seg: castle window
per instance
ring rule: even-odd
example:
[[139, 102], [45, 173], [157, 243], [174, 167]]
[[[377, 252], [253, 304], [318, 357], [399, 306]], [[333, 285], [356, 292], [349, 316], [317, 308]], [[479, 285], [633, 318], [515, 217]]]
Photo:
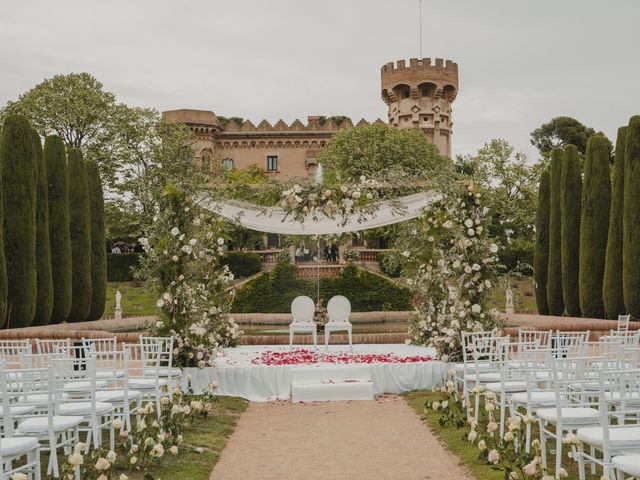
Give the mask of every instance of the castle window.
[[232, 158], [225, 158], [222, 160], [222, 164], [225, 169], [229, 171], [233, 170], [234, 166], [234, 162]]
[[267, 155], [267, 171], [270, 172], [277, 172], [278, 170], [278, 156], [276, 155]]
[[210, 171], [211, 169], [211, 157], [208, 155], [203, 155], [201, 159], [201, 166], [204, 171]]

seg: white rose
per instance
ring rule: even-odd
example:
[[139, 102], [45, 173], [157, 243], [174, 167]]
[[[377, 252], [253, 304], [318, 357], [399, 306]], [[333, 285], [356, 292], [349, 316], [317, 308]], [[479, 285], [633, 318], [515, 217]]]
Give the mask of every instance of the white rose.
[[221, 246], [224, 245], [224, 239], [220, 237], [217, 240], [217, 244]]
[[478, 304], [474, 304], [471, 308], [472, 312], [476, 314], [481, 312], [481, 306]]
[[493, 253], [497, 253], [498, 251], [498, 247], [495, 243], [490, 245], [489, 250]]
[[464, 225], [468, 228], [474, 227], [473, 226], [474, 224], [472, 220], [471, 219], [467, 219], [466, 221], [465, 219]]
[[402, 255], [406, 258], [408, 258], [411, 254], [411, 252], [407, 250], [406, 250], [402, 252]]
[[173, 236], [177, 236], [180, 232], [180, 231], [177, 227], [173, 227], [171, 231], [171, 233]]
[[170, 447], [169, 451], [170, 451], [171, 454], [175, 456], [176, 455], [178, 454], [178, 447], [174, 445], [175, 446]]

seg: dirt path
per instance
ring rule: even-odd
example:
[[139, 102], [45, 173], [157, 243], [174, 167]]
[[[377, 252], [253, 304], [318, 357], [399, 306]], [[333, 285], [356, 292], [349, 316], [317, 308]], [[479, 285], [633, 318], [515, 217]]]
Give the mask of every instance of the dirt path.
[[373, 401], [316, 403], [312, 404], [293, 404], [286, 402], [275, 402], [262, 404], [252, 403], [241, 418], [235, 431], [211, 475], [210, 480], [372, 480], [423, 480], [427, 479], [450, 480], [473, 480], [459, 463], [456, 457], [446, 451], [410, 407], [399, 396], [382, 396]]

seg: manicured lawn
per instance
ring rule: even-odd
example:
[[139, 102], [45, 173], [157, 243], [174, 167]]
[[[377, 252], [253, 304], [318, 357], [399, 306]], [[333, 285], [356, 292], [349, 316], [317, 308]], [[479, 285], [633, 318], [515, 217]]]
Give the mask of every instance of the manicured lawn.
[[115, 306], [115, 294], [118, 289], [122, 295], [121, 304], [124, 317], [141, 316], [150, 316], [158, 314], [156, 303], [158, 299], [158, 295], [149, 287], [143, 283], [142, 284], [131, 282], [110, 282], [107, 287], [107, 301], [105, 311], [105, 317], [113, 318]]
[[[423, 420], [450, 451], [458, 456], [471, 473], [479, 480], [504, 480], [504, 472], [495, 470], [483, 460], [478, 458], [479, 452], [476, 446], [462, 438], [469, 432], [467, 428], [458, 429], [449, 426], [441, 427], [438, 422], [440, 415], [432, 410], [427, 413], [424, 412], [425, 402], [439, 399], [441, 395], [428, 391], [414, 391], [403, 395], [408, 404], [413, 407]], [[578, 479], [577, 463], [567, 458], [562, 461], [569, 474], [569, 479]], [[592, 476], [587, 473], [587, 480], [596, 480], [600, 478], [601, 470], [599, 469], [600, 474]], [[548, 457], [549, 466], [553, 466], [556, 458], [551, 453]], [[532, 438], [539, 438], [537, 428], [534, 428]]]
[[[533, 314], [537, 313], [537, 308], [535, 300], [535, 291], [531, 277], [523, 279], [516, 279], [512, 280], [512, 289], [514, 296], [514, 308], [516, 313], [529, 313]], [[504, 311], [505, 307], [505, 289], [501, 287], [494, 287], [491, 293], [490, 303], [489, 308], [496, 308], [500, 311]]]

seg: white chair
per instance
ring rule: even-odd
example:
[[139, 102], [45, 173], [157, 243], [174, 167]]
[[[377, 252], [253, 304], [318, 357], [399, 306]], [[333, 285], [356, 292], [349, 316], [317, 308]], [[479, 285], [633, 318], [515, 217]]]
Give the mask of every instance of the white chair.
[[629, 330], [630, 319], [631, 315], [627, 314], [628, 315], [620, 315], [618, 316], [617, 327], [617, 331], [620, 332], [625, 332]]
[[[139, 340], [141, 345], [152, 345], [156, 347], [153, 351], [157, 353], [159, 364], [159, 373], [160, 378], [166, 378], [168, 383], [169, 387], [173, 387], [173, 379], [179, 378], [182, 373], [182, 369], [173, 366], [174, 337], [154, 337], [140, 336]], [[155, 373], [154, 367], [156, 358], [151, 358], [151, 368], [144, 374], [153, 376]], [[144, 356], [148, 350], [143, 348], [142, 352]]]
[[348, 299], [343, 296], [339, 295], [331, 298], [327, 304], [328, 321], [325, 325], [324, 330], [325, 350], [328, 348], [330, 333], [338, 331], [346, 331], [348, 336], [349, 350], [353, 352], [352, 337], [352, 325], [349, 319], [351, 311], [351, 305]]
[[124, 348], [128, 353], [128, 365], [127, 369], [129, 390], [140, 392], [140, 404], [144, 401], [149, 401], [155, 403], [156, 411], [159, 419], [160, 417], [161, 407], [160, 400], [164, 391], [168, 389], [168, 382], [167, 378], [161, 378], [160, 373], [160, 358], [159, 347], [157, 343], [131, 344], [124, 343]]
[[[455, 374], [453, 379], [457, 390], [460, 384], [464, 385], [464, 379], [465, 375], [475, 373], [478, 371], [488, 370], [492, 367], [487, 362], [481, 363], [476, 365], [473, 361], [472, 350], [472, 345], [476, 338], [481, 337], [496, 337], [496, 330], [491, 331], [473, 332], [461, 332], [461, 342], [462, 358], [463, 362], [455, 364], [453, 368]], [[464, 392], [465, 400], [467, 397], [467, 391]]]
[[[37, 438], [29, 437], [10, 437], [8, 438], [0, 438], [0, 480], [9, 480], [16, 474], [26, 474], [30, 479], [41, 480], [39, 444]], [[26, 461], [14, 467], [13, 462], [20, 459], [22, 457], [26, 457]]]
[[37, 353], [40, 354], [49, 354], [63, 352], [67, 353], [71, 352], [72, 347], [70, 338], [60, 339], [45, 339], [35, 338]]
[[617, 456], [612, 459], [612, 464], [616, 471], [618, 480], [624, 480], [625, 475], [630, 475], [634, 478], [640, 478], [640, 454], [630, 454], [626, 455], [621, 455]]
[[294, 336], [295, 333], [312, 333], [314, 348], [317, 349], [317, 326], [314, 321], [315, 305], [312, 299], [307, 296], [298, 296], [293, 301], [291, 305], [291, 313], [293, 318], [291, 324], [289, 325], [290, 349], [292, 348]]

